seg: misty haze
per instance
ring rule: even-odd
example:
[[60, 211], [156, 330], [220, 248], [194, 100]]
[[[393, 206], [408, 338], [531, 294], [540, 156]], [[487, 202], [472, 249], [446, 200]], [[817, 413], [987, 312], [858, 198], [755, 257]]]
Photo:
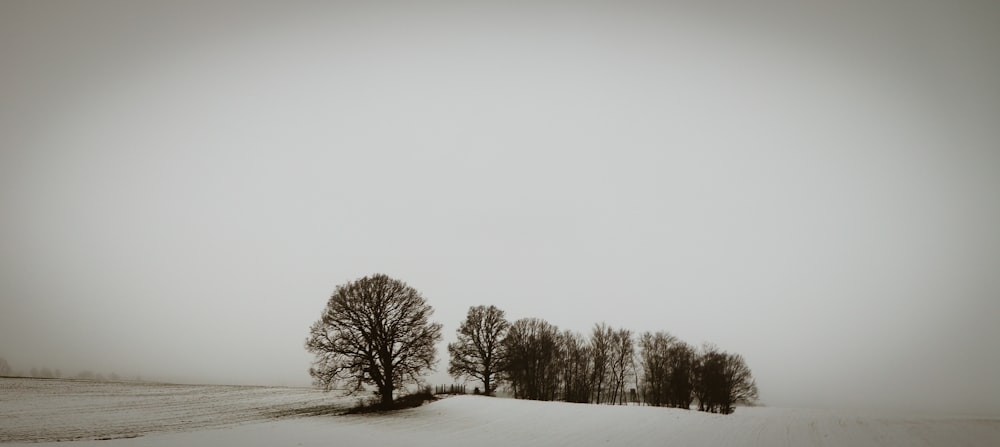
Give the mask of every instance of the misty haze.
[[0, 3], [0, 439], [0, 443], [95, 445], [555, 445], [1000, 445], [1000, 114], [1000, 4], [970, 0], [507, 2], [171, 2], [6, 0]]

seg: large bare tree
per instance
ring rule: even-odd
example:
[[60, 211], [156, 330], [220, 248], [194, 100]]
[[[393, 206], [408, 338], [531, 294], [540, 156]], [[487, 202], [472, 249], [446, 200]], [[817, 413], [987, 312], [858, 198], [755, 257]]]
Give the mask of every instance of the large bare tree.
[[470, 307], [466, 318], [457, 330], [458, 340], [448, 345], [448, 350], [450, 355], [449, 372], [453, 377], [471, 377], [482, 381], [485, 394], [489, 395], [493, 392], [497, 377], [503, 364], [504, 351], [502, 341], [509, 327], [503, 311], [491, 305]]
[[435, 344], [441, 340], [441, 324], [429, 321], [433, 311], [418, 291], [403, 282], [379, 273], [338, 286], [329, 300], [320, 319], [313, 324], [306, 342], [306, 349], [317, 356], [310, 371], [317, 384], [328, 389], [342, 381], [348, 381], [352, 391], [362, 390], [365, 384], [376, 386], [383, 407], [392, 407], [393, 392], [408, 382], [414, 382], [435, 363]]

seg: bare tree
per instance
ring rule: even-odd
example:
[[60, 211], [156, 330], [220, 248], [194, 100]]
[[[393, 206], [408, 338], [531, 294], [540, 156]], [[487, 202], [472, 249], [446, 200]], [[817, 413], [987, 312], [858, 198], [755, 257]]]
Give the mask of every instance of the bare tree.
[[577, 333], [567, 330], [561, 334], [560, 339], [562, 364], [561, 369], [561, 380], [563, 387], [563, 399], [568, 402], [583, 403], [590, 402], [592, 392], [591, 387], [593, 358], [592, 358], [590, 345], [584, 337]]
[[447, 345], [450, 356], [449, 367], [449, 374], [456, 378], [464, 376], [471, 377], [482, 381], [485, 395], [492, 395], [503, 360], [504, 351], [502, 342], [510, 325], [504, 316], [503, 311], [492, 305], [488, 307], [484, 306], [470, 307], [466, 318], [457, 330], [458, 341]]
[[722, 383], [723, 389], [721, 390], [719, 403], [720, 407], [720, 412], [724, 414], [729, 414], [733, 412], [735, 404], [740, 403], [752, 403], [758, 399], [758, 390], [750, 369], [746, 364], [744, 358], [738, 354], [726, 354], [726, 358], [722, 375]]
[[682, 341], [678, 340], [667, 347], [667, 367], [668, 405], [678, 408], [689, 409], [693, 401], [694, 371], [694, 365], [697, 354], [693, 347]]
[[603, 322], [594, 326], [591, 336], [590, 342], [593, 361], [592, 378], [591, 382], [593, 387], [594, 397], [593, 401], [598, 404], [602, 403], [603, 395], [608, 382], [610, 373], [609, 370], [611, 355], [613, 330]]
[[351, 391], [362, 390], [364, 385], [375, 385], [384, 407], [391, 407], [393, 403], [393, 392], [408, 382], [414, 382], [435, 363], [435, 344], [441, 340], [441, 324], [428, 321], [433, 311], [418, 291], [403, 282], [381, 274], [375, 274], [337, 287], [318, 321], [313, 324], [305, 348], [317, 357], [310, 372], [317, 384], [328, 389], [342, 380], [349, 380], [352, 384]]
[[646, 403], [655, 406], [664, 406], [669, 405], [670, 398], [668, 354], [670, 346], [678, 341], [675, 337], [665, 332], [658, 332], [654, 333], [646, 332], [639, 337], [640, 355], [640, 364], [643, 374], [643, 392]]
[[2, 358], [0, 358], [0, 376], [11, 376], [13, 373], [12, 369], [6, 360]]
[[543, 320], [535, 318], [526, 318], [515, 321], [510, 327], [504, 341], [506, 353], [505, 374], [517, 398], [537, 400], [554, 400], [557, 396], [559, 388], [559, 368], [561, 355], [558, 328]]
[[758, 390], [749, 368], [741, 355], [726, 353], [711, 345], [706, 345], [703, 349], [703, 353], [698, 357], [693, 370], [694, 392], [699, 402], [699, 410], [716, 413], [729, 414], [733, 412], [736, 403], [753, 403], [758, 397]]
[[612, 333], [611, 344], [611, 355], [609, 369], [611, 376], [611, 398], [609, 403], [616, 404], [614, 403], [623, 404], [627, 401], [626, 388], [626, 382], [630, 375], [634, 373], [633, 369], [634, 363], [634, 342], [631, 331], [627, 329], [620, 329]]
[[705, 344], [697, 358], [694, 367], [694, 393], [697, 400], [699, 411], [718, 412], [718, 391], [721, 387], [721, 373], [725, 359], [725, 354], [721, 352], [713, 345]]

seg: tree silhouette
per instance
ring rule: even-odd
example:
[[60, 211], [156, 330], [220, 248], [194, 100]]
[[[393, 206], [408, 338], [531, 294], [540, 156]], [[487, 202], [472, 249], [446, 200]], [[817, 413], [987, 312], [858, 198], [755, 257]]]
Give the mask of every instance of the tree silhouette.
[[606, 386], [610, 378], [610, 368], [613, 344], [612, 340], [613, 336], [613, 331], [606, 323], [601, 323], [594, 326], [590, 339], [591, 349], [591, 353], [593, 357], [592, 380], [591, 379], [594, 395], [594, 402], [599, 404], [602, 403], [603, 395]]
[[667, 378], [668, 396], [667, 405], [678, 408], [689, 409], [693, 401], [694, 371], [694, 366], [697, 355], [695, 349], [683, 341], [678, 340], [667, 347]]
[[703, 353], [698, 357], [693, 370], [694, 392], [699, 402], [699, 410], [716, 413], [729, 414], [733, 412], [735, 403], [753, 403], [758, 397], [758, 390], [749, 368], [741, 355], [723, 352], [711, 345], [706, 345], [703, 349]]
[[491, 305], [470, 307], [466, 318], [457, 330], [458, 341], [447, 345], [450, 356], [448, 373], [456, 378], [466, 376], [482, 381], [485, 395], [491, 395], [494, 390], [496, 379], [504, 360], [503, 339], [509, 327], [503, 311]]
[[317, 357], [309, 371], [317, 384], [328, 389], [343, 380], [352, 382], [351, 391], [361, 390], [365, 384], [375, 386], [384, 408], [392, 407], [394, 391], [408, 382], [414, 382], [435, 363], [435, 344], [441, 340], [441, 324], [428, 321], [433, 311], [418, 291], [402, 282], [382, 274], [375, 274], [337, 287], [318, 321], [313, 324], [305, 348]]
[[655, 406], [668, 406], [670, 401], [670, 387], [669, 352], [670, 346], [678, 341], [673, 335], [663, 332], [650, 333], [646, 332], [641, 335], [639, 341], [640, 351], [640, 365], [642, 370], [644, 398], [647, 404]]
[[541, 319], [533, 318], [526, 318], [515, 321], [510, 327], [504, 342], [506, 354], [505, 374], [511, 385], [517, 398], [537, 400], [554, 400], [557, 396], [560, 384], [559, 379], [560, 352], [558, 328]]
[[568, 402], [589, 403], [592, 391], [591, 386], [593, 363], [590, 344], [584, 337], [577, 333], [567, 330], [560, 335], [561, 355], [562, 362], [561, 369], [561, 379], [563, 387], [563, 399]]
[[733, 412], [735, 403], [753, 403], [758, 397], [758, 390], [750, 370], [742, 356], [738, 354], [726, 354], [726, 359], [723, 370], [722, 377], [722, 388], [719, 401], [720, 408], [720, 412], [724, 414], [729, 414]]
[[611, 356], [609, 366], [609, 370], [611, 374], [610, 389], [611, 393], [609, 403], [625, 404], [627, 396], [625, 388], [627, 379], [633, 372], [635, 349], [631, 331], [627, 329], [620, 329], [612, 333], [611, 344]]

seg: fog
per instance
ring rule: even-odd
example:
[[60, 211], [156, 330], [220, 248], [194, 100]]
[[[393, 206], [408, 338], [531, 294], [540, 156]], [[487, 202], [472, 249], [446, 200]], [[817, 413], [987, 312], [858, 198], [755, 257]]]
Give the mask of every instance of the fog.
[[[755, 374], [763, 403], [777, 406], [916, 405], [952, 411], [1000, 413], [1000, 232], [1000, 30], [1000, 8], [991, 1], [589, 2], [407, 3], [91, 2], [4, 1], [0, 7], [0, 356], [22, 372], [36, 366], [188, 382], [308, 386], [310, 358], [302, 344], [336, 285], [381, 271], [422, 291], [450, 342], [469, 305], [494, 304], [511, 318], [540, 317], [562, 328], [585, 332], [600, 321], [638, 331], [666, 330], [694, 345], [709, 342], [744, 356]], [[444, 343], [433, 383], [449, 383]]]

